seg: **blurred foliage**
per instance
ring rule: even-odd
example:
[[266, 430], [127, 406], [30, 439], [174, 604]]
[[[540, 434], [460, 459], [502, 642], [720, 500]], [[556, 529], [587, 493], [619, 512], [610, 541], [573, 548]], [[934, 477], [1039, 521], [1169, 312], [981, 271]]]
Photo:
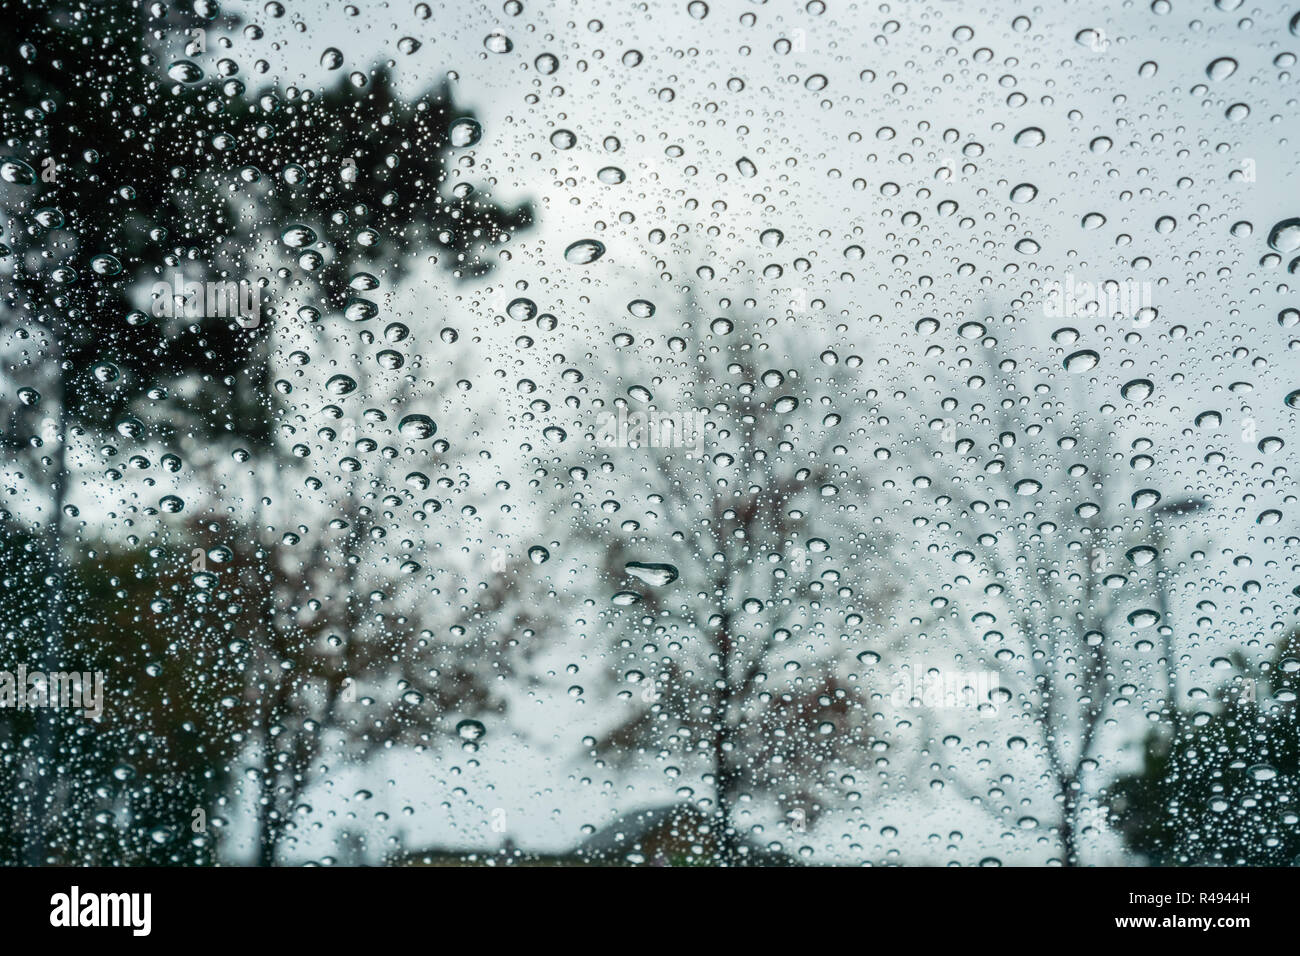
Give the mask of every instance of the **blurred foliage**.
[[[258, 359], [272, 321], [312, 322], [347, 305], [350, 279], [363, 267], [399, 280], [417, 253], [463, 277], [480, 275], [492, 267], [487, 253], [532, 220], [529, 207], [502, 208], [462, 181], [444, 192], [452, 153], [449, 127], [467, 115], [453, 104], [446, 81], [407, 100], [388, 66], [372, 69], [361, 84], [342, 74], [324, 91], [263, 89], [252, 95], [238, 76], [207, 76], [182, 83], [185, 38], [200, 29], [213, 47], [237, 21], [208, 22], [197, 15], [123, 0], [91, 4], [12, 0], [3, 4], [8, 29], [0, 45], [0, 105], [14, 172], [0, 190], [12, 271], [2, 284], [10, 322], [47, 324], [57, 340], [66, 413], [82, 423], [108, 425], [170, 384], [184, 384], [191, 422], [204, 431], [269, 441], [267, 363]], [[230, 318], [171, 319], [155, 316], [141, 289], [182, 272], [186, 281], [250, 281], [274, 293], [281, 279], [276, 266], [285, 253], [321, 258], [293, 295], [307, 304], [292, 318], [263, 297], [261, 325], [246, 330]], [[307, 226], [318, 238], [312, 249], [285, 249], [280, 238], [290, 226]], [[94, 375], [101, 363], [111, 363], [118, 376], [109, 384]]]
[[[57, 751], [54, 791], [62, 812], [46, 821], [47, 852], [61, 862], [87, 865], [209, 863], [215, 860], [221, 815], [219, 803], [239, 742], [223, 729], [244, 710], [239, 673], [218, 640], [239, 616], [227, 607], [193, 615], [191, 627], [177, 629], [168, 610], [198, 611], [199, 594], [190, 583], [189, 557], [160, 549], [119, 551], [96, 545], [65, 573], [64, 633], [68, 671], [104, 672], [104, 711], [99, 721], [88, 720], [81, 710], [41, 711], [55, 716]], [[36, 648], [23, 626], [44, 598], [38, 542], [7, 522], [0, 543], [0, 615], [6, 623], [5, 669], [34, 660]], [[19, 863], [24, 828], [33, 824], [32, 807], [21, 798], [32, 791], [28, 775], [36, 721], [33, 711], [0, 710], [0, 784], [10, 799], [0, 802], [0, 863]]]
[[1108, 790], [1111, 819], [1129, 849], [1142, 855], [1153, 865], [1241, 865], [1286, 866], [1300, 864], [1300, 730], [1295, 699], [1294, 676], [1300, 669], [1300, 635], [1293, 634], [1280, 648], [1271, 666], [1238, 680], [1199, 712], [1182, 714], [1172, 735], [1167, 728], [1153, 729], [1145, 738], [1142, 770], [1121, 778]]
[[[241, 24], [212, 5], [0, 0], [7, 28], [0, 40], [0, 115], [5, 123], [0, 241], [0, 327], [17, 345], [6, 366], [17, 387], [38, 392], [0, 417], [0, 437], [25, 493], [36, 492], [41, 519], [30, 526], [6, 511], [0, 529], [0, 628], [6, 636], [0, 665], [106, 671], [108, 697], [102, 723], [57, 711], [50, 740], [32, 712], [2, 712], [0, 861], [16, 861], [23, 841], [44, 832], [43, 858], [80, 863], [212, 863], [235, 758], [256, 735], [277, 736], [286, 749], [264, 746], [263, 826], [280, 825], [307, 781], [303, 768], [328, 725], [343, 677], [338, 650], [321, 652], [331, 617], [294, 621], [295, 589], [346, 590], [350, 581], [340, 556], [290, 560], [239, 523], [179, 530], [161, 548], [90, 541], [69, 500], [78, 469], [71, 440], [114, 431], [169, 441], [182, 433], [197, 444], [238, 443], [273, 457], [276, 413], [267, 358], [277, 325], [314, 336], [357, 299], [357, 273], [372, 269], [392, 284], [417, 268], [469, 279], [491, 270], [491, 251], [532, 221], [529, 206], [498, 206], [463, 179], [449, 130], [476, 128], [443, 81], [414, 95], [403, 94], [389, 65], [338, 77], [326, 88], [248, 88], [230, 59], [220, 68], [222, 38]], [[197, 317], [150, 299], [151, 287], [179, 275], [187, 282], [251, 282], [262, 290], [260, 323], [248, 328], [232, 317]], [[239, 540], [231, 590], [194, 583], [190, 543]], [[477, 692], [452, 667], [430, 700]], [[302, 226], [316, 239], [293, 249], [281, 237]], [[196, 808], [207, 815], [207, 834], [191, 829]], [[287, 255], [300, 267], [291, 286]], [[169, 471], [188, 466], [172, 454]]]

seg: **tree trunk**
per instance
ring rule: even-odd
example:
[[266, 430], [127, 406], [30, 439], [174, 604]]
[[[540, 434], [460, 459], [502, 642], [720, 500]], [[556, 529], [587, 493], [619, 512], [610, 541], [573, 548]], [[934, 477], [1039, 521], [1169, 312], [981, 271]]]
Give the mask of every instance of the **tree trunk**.
[[[260, 772], [257, 844], [257, 866], [275, 867], [283, 820], [278, 819], [276, 786], [278, 775], [275, 765], [275, 740], [271, 731], [283, 715], [283, 687], [278, 683], [266, 689], [260, 718], [264, 749]], [[269, 448], [264, 450], [266, 459], [255, 466], [252, 484], [256, 501], [254, 533], [254, 544], [262, 554], [258, 569], [260, 580], [259, 585], [265, 589], [261, 599], [258, 629], [264, 636], [262, 647], [264, 663], [278, 657], [279, 645], [274, 618], [275, 602], [275, 578], [274, 553], [270, 545], [262, 545], [261, 539], [270, 515], [270, 506], [266, 504], [273, 484], [266, 468], [274, 466], [273, 450]], [[262, 408], [265, 428], [271, 428], [271, 409], [268, 401]], [[280, 679], [272, 666], [268, 665], [268, 681]]]
[[260, 795], [258, 823], [258, 844], [257, 865], [261, 867], [275, 867], [281, 827], [277, 817], [276, 782], [276, 773], [274, 767], [274, 748], [272, 739], [268, 732], [266, 736], [266, 751], [263, 757], [259, 791]]
[[[67, 503], [68, 485], [64, 402], [67, 391], [66, 373], [61, 368], [61, 359], [56, 356], [56, 366], [60, 366], [57, 391], [58, 411], [54, 474], [51, 497], [52, 513], [47, 523], [45, 548], [47, 592], [44, 641], [39, 653], [38, 668], [47, 675], [57, 670], [62, 656], [64, 631], [63, 513]], [[48, 827], [52, 817], [51, 808], [55, 770], [58, 758], [58, 709], [50, 707], [35, 713], [36, 733], [36, 755], [31, 818], [26, 834], [24, 861], [27, 866], [44, 866], [48, 855]]]
[[720, 688], [715, 701], [714, 721], [716, 728], [713, 739], [712, 754], [714, 769], [716, 803], [718, 863], [728, 866], [740, 865], [740, 837], [735, 820], [734, 803], [734, 791], [739, 775], [732, 763], [736, 753], [733, 739], [734, 733], [730, 723], [732, 704], [731, 667], [732, 649], [731, 613], [724, 609], [719, 629], [718, 645]]
[[[715, 761], [721, 761], [715, 775], [718, 812], [718, 838], [717, 843], [719, 858], [718, 862], [729, 867], [743, 864], [740, 852], [741, 840], [735, 821], [734, 804], [734, 792], [737, 775], [727, 763], [727, 755], [720, 752], [715, 745]], [[724, 732], [724, 736], [729, 740], [730, 735]]]
[[1077, 819], [1078, 801], [1077, 778], [1072, 777], [1061, 781], [1064, 802], [1062, 812], [1060, 828], [1060, 838], [1063, 862], [1063, 866], [1070, 867], [1079, 866], [1077, 839]]

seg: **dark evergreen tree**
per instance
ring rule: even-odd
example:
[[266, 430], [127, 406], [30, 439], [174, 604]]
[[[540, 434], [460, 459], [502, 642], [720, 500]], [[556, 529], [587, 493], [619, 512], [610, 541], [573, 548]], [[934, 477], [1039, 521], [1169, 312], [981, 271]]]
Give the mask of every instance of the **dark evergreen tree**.
[[[71, 541], [82, 534], [70, 498], [79, 467], [95, 459], [76, 449], [103, 437], [100, 454], [112, 461], [116, 437], [192, 435], [207, 444], [235, 444], [268, 458], [277, 413], [267, 357], [272, 323], [295, 323], [309, 331], [342, 314], [364, 321], [372, 309], [360, 274], [372, 269], [394, 282], [408, 272], [417, 254], [462, 279], [490, 270], [489, 252], [531, 221], [528, 207], [503, 208], [454, 177], [448, 157], [477, 140], [477, 122], [454, 105], [445, 82], [410, 98], [401, 95], [390, 64], [341, 77], [325, 90], [268, 87], [253, 92], [224, 49], [238, 23], [211, 4], [84, 3], [1, 0], [6, 28], [0, 42], [0, 120], [6, 133], [0, 157], [0, 351], [5, 365], [0, 440], [23, 488], [44, 490], [33, 520], [5, 511], [5, 575], [21, 584], [6, 605], [4, 667], [23, 659], [46, 670], [83, 669], [91, 657], [124, 660], [121, 644], [142, 640], [138, 628], [88, 630], [107, 568], [87, 565]], [[13, 859], [16, 831], [26, 832], [28, 863], [95, 857], [84, 821], [69, 805], [68, 782], [100, 779], [86, 748], [69, 743], [87, 731], [79, 716], [0, 715], [8, 745], [0, 749], [0, 768], [10, 800], [4, 858]], [[206, 302], [158, 294], [179, 273], [184, 284], [241, 283], [257, 292], [258, 315], [214, 314]], [[176, 770], [189, 788], [208, 789], [209, 754]]]

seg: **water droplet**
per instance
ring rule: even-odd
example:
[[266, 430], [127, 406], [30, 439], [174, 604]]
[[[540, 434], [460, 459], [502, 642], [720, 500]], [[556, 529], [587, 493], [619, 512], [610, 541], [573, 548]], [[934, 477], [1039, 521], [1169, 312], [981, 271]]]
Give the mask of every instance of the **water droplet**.
[[117, 258], [109, 254], [100, 254], [93, 257], [90, 262], [91, 269], [95, 274], [103, 276], [110, 276], [119, 274], [122, 270], [122, 266]]
[[1035, 147], [1040, 145], [1045, 141], [1046, 137], [1044, 131], [1040, 128], [1031, 126], [1021, 130], [1014, 138], [1014, 143], [1023, 147]]
[[1075, 373], [1085, 372], [1096, 367], [1100, 360], [1099, 354], [1092, 350], [1085, 349], [1070, 354], [1064, 361], [1064, 366], [1067, 371]]
[[344, 309], [344, 317], [352, 322], [364, 322], [372, 319], [379, 314], [379, 308], [377, 304], [370, 300], [363, 298], [357, 297], [349, 300]]
[[[0, 158], [0, 179], [15, 185], [32, 185], [36, 183], [37, 177], [36, 171], [28, 164], [17, 158], [5, 156]], [[48, 228], [57, 228], [54, 224], [41, 221]], [[63, 217], [58, 216], [60, 225]]]
[[653, 586], [660, 587], [670, 584], [678, 578], [680, 572], [674, 565], [661, 563], [651, 563], [632, 561], [625, 564], [625, 570], [627, 574]]
[[1237, 69], [1238, 64], [1236, 60], [1230, 57], [1220, 57], [1210, 62], [1206, 69], [1206, 73], [1209, 78], [1216, 81], [1225, 79], [1231, 76]]
[[1148, 398], [1154, 391], [1154, 384], [1150, 379], [1140, 378], [1129, 381], [1121, 387], [1121, 395], [1127, 400], [1133, 402], [1140, 402]]
[[399, 433], [409, 440], [422, 440], [430, 438], [436, 433], [437, 429], [436, 423], [428, 416], [423, 414], [411, 414], [402, 418], [398, 426]]
[[196, 64], [189, 60], [177, 60], [168, 67], [167, 74], [175, 81], [185, 83], [196, 83], [203, 79], [203, 70]]
[[1142, 608], [1133, 611], [1127, 615], [1127, 620], [1130, 625], [1136, 628], [1143, 629], [1150, 627], [1159, 622], [1161, 615], [1155, 610], [1146, 608]]
[[482, 134], [481, 124], [472, 118], [462, 117], [453, 121], [448, 130], [448, 138], [451, 145], [457, 148], [467, 148], [475, 145], [480, 141]]
[[1020, 183], [1011, 190], [1010, 197], [1011, 201], [1018, 204], [1023, 204], [1034, 200], [1039, 192], [1035, 185], [1028, 183]]
[[602, 257], [606, 251], [604, 244], [594, 239], [584, 239], [572, 243], [565, 249], [564, 257], [570, 264], [585, 265], [593, 263]]
[[1145, 510], [1155, 506], [1161, 499], [1161, 495], [1156, 489], [1140, 489], [1132, 494], [1131, 499], [1131, 503], [1136, 510]]
[[458, 736], [464, 741], [475, 742], [482, 740], [486, 734], [486, 729], [483, 723], [477, 720], [471, 719], [464, 719], [457, 724], [455, 729]]
[[1126, 558], [1136, 566], [1140, 567], [1145, 566], [1155, 560], [1158, 556], [1158, 552], [1154, 547], [1143, 545], [1131, 547], [1126, 553]]
[[1281, 221], [1274, 225], [1270, 231], [1267, 242], [1270, 247], [1281, 253], [1288, 253], [1300, 248], [1300, 218], [1293, 217]]
[[507, 306], [506, 312], [509, 317], [520, 322], [530, 321], [537, 317], [539, 311], [535, 302], [525, 297], [519, 297], [511, 301]]
[[326, 389], [332, 396], [341, 397], [350, 394], [356, 390], [358, 386], [356, 381], [350, 376], [343, 374], [336, 374], [329, 378], [326, 384]]
[[317, 233], [307, 225], [296, 224], [288, 227], [282, 232], [281, 237], [283, 243], [290, 248], [300, 249], [314, 244], [317, 240]]

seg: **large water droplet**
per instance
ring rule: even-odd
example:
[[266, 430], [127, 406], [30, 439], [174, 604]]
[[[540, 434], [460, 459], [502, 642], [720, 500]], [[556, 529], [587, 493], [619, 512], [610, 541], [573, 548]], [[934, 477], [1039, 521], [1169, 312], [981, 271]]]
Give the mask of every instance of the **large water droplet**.
[[564, 257], [570, 264], [585, 265], [595, 262], [603, 256], [606, 250], [604, 244], [594, 239], [584, 239], [571, 244], [565, 249]]

